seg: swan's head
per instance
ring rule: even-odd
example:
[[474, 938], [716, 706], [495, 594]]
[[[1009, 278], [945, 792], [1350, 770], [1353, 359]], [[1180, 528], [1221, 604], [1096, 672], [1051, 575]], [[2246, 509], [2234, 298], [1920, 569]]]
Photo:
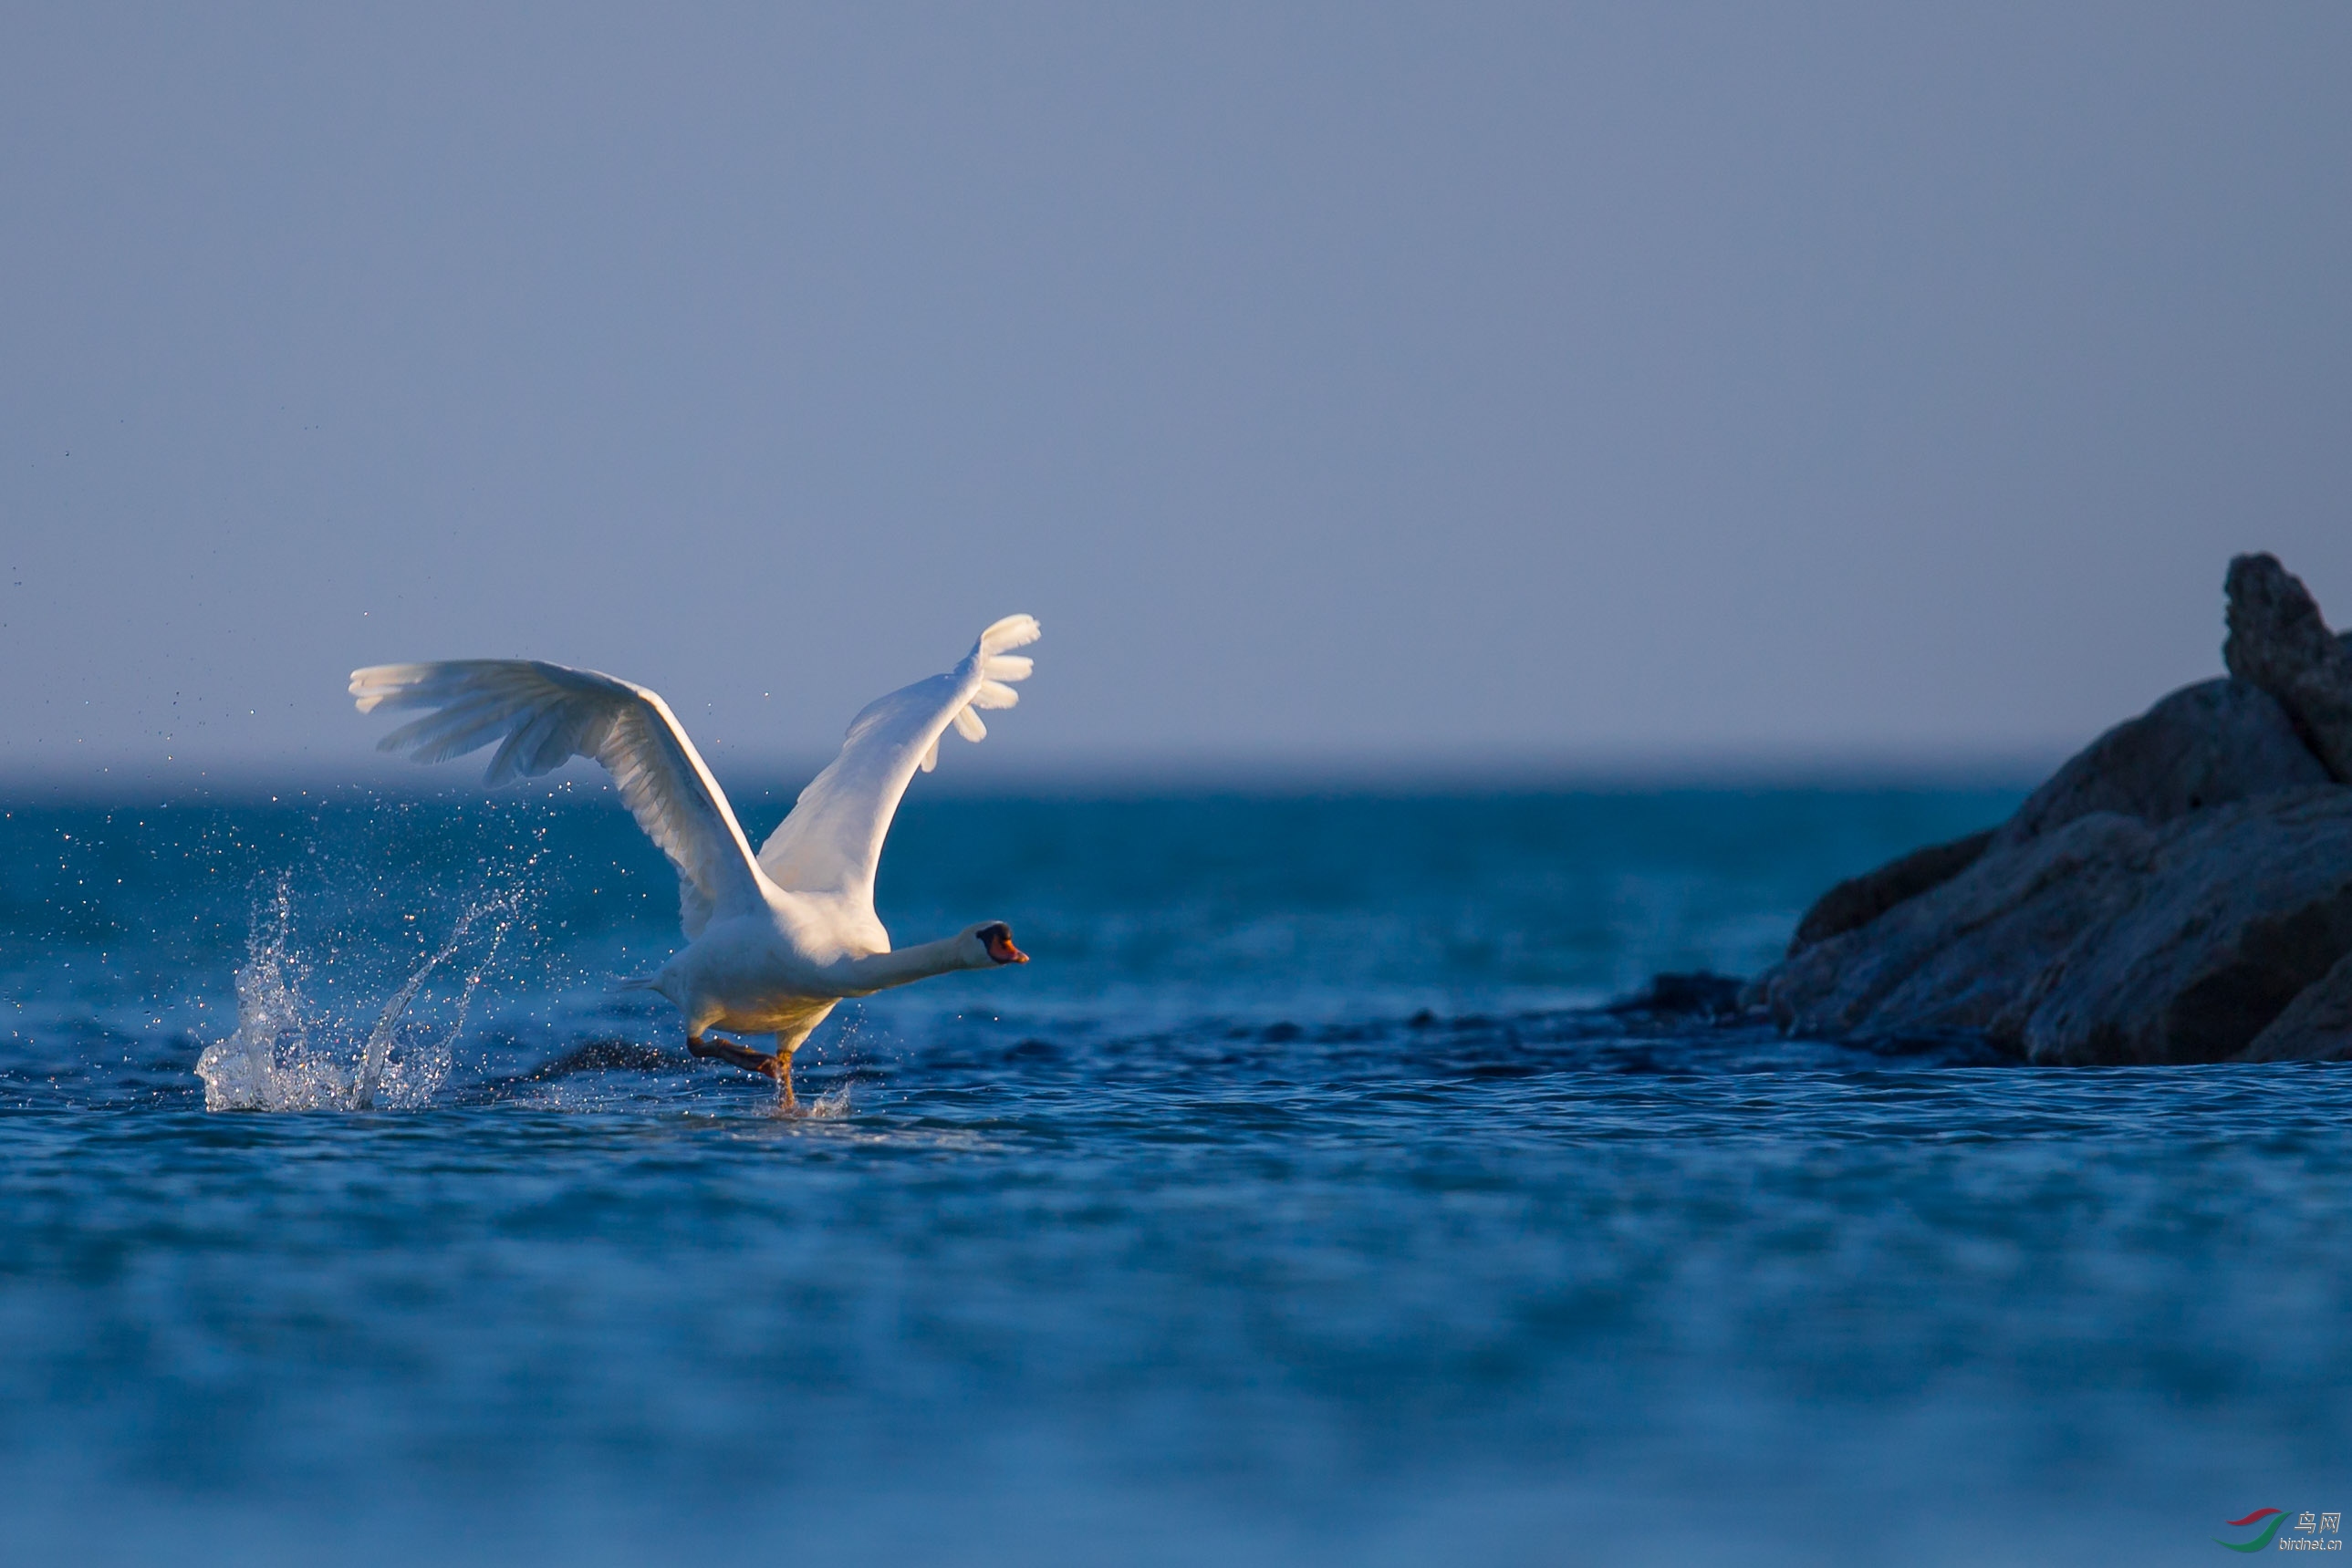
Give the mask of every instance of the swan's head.
[[990, 922], [969, 928], [961, 936], [970, 952], [970, 959], [971, 967], [999, 967], [1029, 962], [1028, 956], [1013, 945], [1010, 925], [1003, 922]]

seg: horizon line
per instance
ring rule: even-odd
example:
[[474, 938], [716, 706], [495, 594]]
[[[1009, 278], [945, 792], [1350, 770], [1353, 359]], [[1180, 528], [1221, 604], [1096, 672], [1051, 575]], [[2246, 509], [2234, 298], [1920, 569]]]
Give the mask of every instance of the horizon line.
[[[1138, 755], [991, 759], [973, 752], [914, 782], [910, 794], [1058, 797], [1228, 794], [1428, 794], [1637, 792], [1686, 789], [2030, 789], [2064, 759], [2052, 750], [1777, 750], [1597, 756], [1525, 755], [1435, 760], [1375, 753], [1280, 757]], [[608, 785], [601, 767], [581, 758], [540, 779], [490, 791], [463, 758], [430, 768], [372, 755], [322, 765], [317, 758], [166, 759], [163, 764], [115, 761], [76, 768], [0, 760], [0, 804], [44, 797], [92, 800], [163, 792], [246, 799], [266, 794], [365, 790], [398, 797], [572, 792]], [[721, 789], [747, 800], [797, 790], [832, 758], [772, 755], [709, 759]]]

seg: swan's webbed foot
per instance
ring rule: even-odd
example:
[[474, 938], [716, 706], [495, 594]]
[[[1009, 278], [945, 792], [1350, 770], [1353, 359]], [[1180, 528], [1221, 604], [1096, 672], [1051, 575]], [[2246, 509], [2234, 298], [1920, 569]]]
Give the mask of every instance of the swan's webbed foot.
[[690, 1035], [686, 1041], [690, 1053], [697, 1058], [715, 1058], [730, 1063], [750, 1071], [774, 1079], [789, 1086], [787, 1065], [776, 1056], [729, 1042]]

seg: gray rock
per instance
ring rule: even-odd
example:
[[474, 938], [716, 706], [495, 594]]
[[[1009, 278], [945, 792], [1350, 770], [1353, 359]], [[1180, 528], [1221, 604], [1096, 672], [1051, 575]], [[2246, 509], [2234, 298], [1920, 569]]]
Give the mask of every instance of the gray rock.
[[2007, 850], [2087, 814], [2112, 810], [2158, 825], [2197, 810], [2281, 790], [2329, 781], [2328, 771], [2298, 737], [2294, 724], [2277, 700], [2246, 680], [2216, 679], [2176, 690], [2140, 716], [2106, 731], [2044, 782], [1999, 831], [1990, 847]]
[[2090, 812], [2020, 845], [1989, 852], [1968, 870], [1872, 923], [1796, 956], [1759, 984], [1764, 1000], [1783, 1026], [1800, 1032], [1874, 1038], [1971, 1031], [2040, 1063], [2213, 1062], [2250, 1050], [2303, 993], [2352, 951], [2352, 789], [2325, 784], [2205, 810], [2156, 828], [2119, 812]]
[[2328, 772], [2300, 738], [2279, 702], [2248, 682], [2225, 677], [2180, 689], [2157, 703], [2147, 713], [2111, 728], [2059, 769], [1999, 829], [1927, 847], [1832, 887], [1801, 919], [1789, 949], [1791, 956], [1871, 924], [1892, 908], [1931, 890], [1968, 869], [1983, 852], [2011, 850], [2088, 814], [2111, 811], [2158, 825], [2202, 809], [2328, 781]]
[[2087, 911], [2093, 921], [2044, 973], [2020, 1042], [2036, 1062], [2212, 1062], [2239, 1055], [2352, 949], [2352, 790], [2332, 785], [2218, 809], [2165, 829], [2120, 902]]
[[1977, 1036], [2040, 1063], [2162, 1063], [2301, 1058], [2352, 1060], [2352, 636], [2331, 633], [2305, 587], [2266, 554], [2233, 559], [2229, 577], [2229, 678], [2184, 688], [2102, 736], [2051, 777], [1999, 831], [1921, 851], [1833, 888], [1809, 911], [1785, 961], [1742, 993], [1792, 1031], [1857, 1038]]
[[1788, 951], [1792, 956], [1823, 941], [1866, 925], [1895, 906], [1942, 883], [1970, 866], [1994, 840], [1994, 830], [1986, 830], [1965, 838], [1916, 850], [1874, 870], [1837, 883], [1818, 899], [1801, 920]]
[[2305, 988], [2234, 1060], [2248, 1061], [2299, 1060], [2338, 1061], [2352, 1059], [2352, 955], [2337, 961], [2320, 979]]
[[2120, 814], [2098, 811], [2075, 820], [2022, 846], [1983, 857], [1943, 884], [1889, 910], [1871, 925], [1830, 939], [1794, 956], [1754, 988], [1783, 1028], [1805, 1034], [1880, 1036], [1977, 1030], [2021, 1053], [2024, 1023], [2042, 972], [2081, 935], [2086, 921], [2124, 900], [2134, 871], [2156, 836], [2146, 825]]
[[2229, 633], [2222, 652], [2230, 674], [2260, 687], [2280, 701], [2307, 744], [2338, 781], [2352, 781], [2352, 650], [2328, 630], [2305, 586], [2267, 553], [2233, 558], [2227, 577]]

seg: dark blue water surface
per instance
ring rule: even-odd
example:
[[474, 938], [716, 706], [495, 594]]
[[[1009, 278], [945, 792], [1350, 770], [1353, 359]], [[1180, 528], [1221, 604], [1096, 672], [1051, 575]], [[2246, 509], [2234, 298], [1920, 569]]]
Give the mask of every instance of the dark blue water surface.
[[[2352, 1076], [2308, 1066], [2095, 1071], [2020, 1068], [1960, 1040], [1896, 1053], [1782, 1039], [1759, 1024], [1601, 1009], [1662, 970], [1757, 971], [1826, 883], [1900, 850], [1996, 821], [2015, 800], [2000, 791], [1683, 791], [1433, 798], [937, 799], [918, 789], [885, 860], [881, 909], [902, 943], [1003, 917], [1036, 962], [845, 1006], [803, 1053], [803, 1115], [784, 1116], [766, 1083], [688, 1058], [667, 1003], [608, 988], [675, 942], [675, 880], [604, 792], [382, 800], [359, 791], [66, 805], [21, 790], [0, 832], [0, 1558], [62, 1562], [930, 1562], [945, 1563], [2222, 1561], [2223, 1521], [2263, 1507], [2338, 1511], [2352, 1496]], [[742, 801], [756, 837], [789, 795]]]

